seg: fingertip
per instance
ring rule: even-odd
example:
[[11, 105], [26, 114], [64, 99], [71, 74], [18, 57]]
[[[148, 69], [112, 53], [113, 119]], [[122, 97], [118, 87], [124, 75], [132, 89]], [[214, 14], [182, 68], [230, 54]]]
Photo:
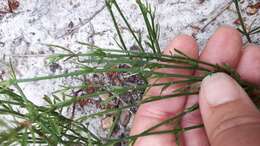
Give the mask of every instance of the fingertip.
[[242, 36], [240, 32], [238, 30], [231, 26], [227, 25], [223, 25], [217, 29], [214, 35], [218, 36], [217, 35], [223, 36], [223, 34], [226, 34], [224, 35], [228, 37], [232, 36], [232, 39], [239, 41], [237, 42], [242, 44]]
[[163, 52], [165, 54], [171, 55], [175, 53], [174, 49], [177, 49], [189, 56], [193, 58], [197, 58], [199, 53], [197, 44], [196, 40], [192, 37], [188, 35], [182, 34], [184, 35], [180, 35], [176, 37], [171, 41], [170, 42], [168, 46]]
[[244, 50], [237, 68], [238, 73], [240, 74], [241, 78], [248, 81], [252, 83], [258, 84], [259, 86], [260, 82], [260, 71], [259, 73], [260, 67], [260, 46], [255, 45], [253, 44], [249, 44]]
[[200, 95], [200, 97], [203, 97], [203, 100], [206, 100], [207, 104], [211, 106], [218, 106], [222, 104], [225, 104], [232, 101], [236, 100], [241, 96], [240, 94], [241, 90], [240, 88], [234, 80], [226, 74], [224, 73], [215, 73], [215, 74], [207, 76], [208, 77], [204, 78], [201, 84]]
[[240, 32], [239, 32], [235, 29], [229, 26], [225, 25], [225, 26], [220, 27], [209, 40], [207, 44], [200, 57], [201, 60], [206, 61], [211, 63], [224, 64], [228, 64], [233, 67], [236, 67], [239, 61], [240, 55], [241, 57], [242, 47], [242, 40]]
[[216, 32], [222, 33], [224, 33], [222, 32], [227, 33], [235, 35], [238, 39], [242, 39], [239, 37], [241, 37], [241, 33], [236, 29], [233, 27], [229, 25], [222, 25], [222, 26], [218, 28]]

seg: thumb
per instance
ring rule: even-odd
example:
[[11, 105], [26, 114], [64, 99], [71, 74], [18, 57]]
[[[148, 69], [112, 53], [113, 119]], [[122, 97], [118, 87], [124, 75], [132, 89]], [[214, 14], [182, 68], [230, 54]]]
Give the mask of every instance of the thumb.
[[200, 108], [203, 120], [209, 140], [212, 146], [242, 146], [246, 145], [255, 146], [260, 146], [260, 115], [258, 110], [252, 102], [246, 93], [239, 85], [237, 82], [227, 75], [223, 73], [217, 73], [207, 77], [202, 81], [199, 97]]

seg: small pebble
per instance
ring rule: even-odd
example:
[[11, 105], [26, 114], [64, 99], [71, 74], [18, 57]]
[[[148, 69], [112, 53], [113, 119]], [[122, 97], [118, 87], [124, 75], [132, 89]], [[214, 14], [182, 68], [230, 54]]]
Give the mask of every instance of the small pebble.
[[259, 10], [258, 9], [254, 7], [249, 6], [246, 8], [246, 12], [248, 15], [252, 15], [257, 14], [255, 13]]
[[108, 129], [112, 127], [111, 126], [113, 125], [113, 117], [107, 117], [105, 118], [101, 121], [102, 125], [103, 130], [104, 129]]

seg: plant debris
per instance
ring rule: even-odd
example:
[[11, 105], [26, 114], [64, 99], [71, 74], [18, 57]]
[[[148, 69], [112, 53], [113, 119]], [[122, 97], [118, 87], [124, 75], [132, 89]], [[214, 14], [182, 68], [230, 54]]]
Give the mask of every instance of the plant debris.
[[257, 4], [252, 5], [248, 6], [252, 8], [260, 9], [260, 2], [255, 3]]
[[241, 23], [240, 24], [240, 19], [238, 18], [234, 21], [232, 22], [236, 25], [240, 25]]
[[12, 13], [18, 8], [20, 4], [18, 0], [8, 0], [8, 8], [10, 9], [8, 9], [10, 13]]

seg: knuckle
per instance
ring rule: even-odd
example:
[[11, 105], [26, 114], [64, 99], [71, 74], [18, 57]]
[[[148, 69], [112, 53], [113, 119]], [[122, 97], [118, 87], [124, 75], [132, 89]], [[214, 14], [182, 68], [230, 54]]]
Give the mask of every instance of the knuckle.
[[160, 121], [164, 120], [172, 116], [173, 115], [174, 115], [173, 113], [169, 113], [161, 110], [157, 108], [155, 108], [146, 104], [146, 105], [141, 106], [139, 110], [138, 111], [139, 116], [144, 117], [146, 117], [148, 119], [156, 119]]
[[182, 118], [182, 122], [185, 127], [192, 126], [200, 124], [202, 124], [202, 120], [201, 115], [199, 111], [195, 111], [186, 115]]
[[253, 126], [251, 125], [259, 126], [260, 124], [260, 116], [258, 115], [241, 115], [243, 116], [230, 117], [223, 120], [217, 124], [209, 136], [212, 139], [217, 139], [218, 137], [222, 137], [227, 132], [229, 132], [236, 129], [236, 130], [244, 127]]

